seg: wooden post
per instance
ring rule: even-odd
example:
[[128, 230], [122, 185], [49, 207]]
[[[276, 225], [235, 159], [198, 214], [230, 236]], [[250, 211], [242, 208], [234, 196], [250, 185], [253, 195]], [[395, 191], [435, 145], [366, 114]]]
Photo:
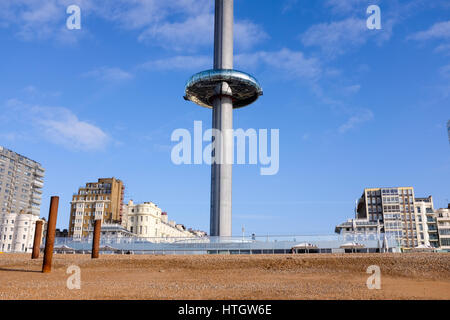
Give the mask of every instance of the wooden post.
[[42, 235], [43, 221], [41, 220], [37, 220], [36, 223], [34, 239], [32, 255], [32, 259], [36, 259], [39, 258], [41, 241], [42, 239]]
[[92, 249], [92, 253], [91, 257], [92, 259], [96, 259], [99, 258], [99, 247], [100, 243], [101, 227], [101, 220], [95, 220], [93, 238]]
[[45, 246], [43, 263], [42, 272], [47, 273], [51, 272], [53, 252], [54, 247], [55, 235], [55, 231], [58, 211], [59, 197], [53, 196], [51, 199], [49, 214], [47, 228], [46, 241]]

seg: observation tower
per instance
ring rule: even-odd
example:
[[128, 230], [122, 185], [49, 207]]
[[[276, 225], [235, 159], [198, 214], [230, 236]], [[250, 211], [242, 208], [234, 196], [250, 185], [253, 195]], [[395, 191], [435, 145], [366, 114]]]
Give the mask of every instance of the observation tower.
[[231, 237], [232, 233], [232, 169], [234, 144], [233, 139], [233, 109], [241, 108], [249, 105], [256, 101], [263, 92], [257, 80], [249, 74], [233, 69], [233, 46], [234, 0], [215, 0], [214, 58], [214, 64], [213, 69], [194, 74], [188, 81], [185, 88], [185, 99], [191, 101], [200, 106], [212, 109], [213, 147], [211, 170], [211, 195], [210, 218], [210, 236]]

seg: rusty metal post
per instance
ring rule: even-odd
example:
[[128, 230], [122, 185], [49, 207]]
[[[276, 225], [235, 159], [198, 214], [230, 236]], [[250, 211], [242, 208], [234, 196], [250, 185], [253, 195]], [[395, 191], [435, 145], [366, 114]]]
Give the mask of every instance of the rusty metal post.
[[55, 231], [58, 211], [59, 197], [53, 196], [51, 198], [49, 214], [47, 228], [46, 241], [45, 246], [43, 263], [42, 272], [47, 273], [51, 272], [53, 252], [54, 247], [55, 235]]
[[96, 259], [99, 258], [99, 247], [100, 243], [101, 225], [101, 220], [95, 220], [93, 238], [92, 249], [92, 253], [91, 257], [92, 259]]
[[35, 259], [39, 258], [41, 241], [42, 235], [43, 221], [41, 220], [37, 220], [36, 222], [34, 239], [32, 255], [31, 259]]

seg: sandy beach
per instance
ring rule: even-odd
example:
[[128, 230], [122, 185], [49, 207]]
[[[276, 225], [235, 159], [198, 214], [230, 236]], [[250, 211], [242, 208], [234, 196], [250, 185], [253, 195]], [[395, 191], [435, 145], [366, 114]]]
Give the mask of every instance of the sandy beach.
[[[411, 254], [273, 255], [204, 255], [200, 256], [102, 255], [96, 260], [91, 260], [89, 255], [54, 255], [52, 272], [48, 274], [41, 274], [42, 258], [32, 261], [29, 254], [0, 254], [0, 299], [195, 299], [362, 299], [450, 299], [450, 254]], [[366, 283], [367, 279], [370, 275], [365, 272], [370, 265], [379, 265], [381, 272], [381, 290], [368, 290]], [[67, 279], [72, 275], [67, 273], [67, 268], [72, 265], [79, 266], [81, 273], [81, 289], [71, 289], [67, 288]]]

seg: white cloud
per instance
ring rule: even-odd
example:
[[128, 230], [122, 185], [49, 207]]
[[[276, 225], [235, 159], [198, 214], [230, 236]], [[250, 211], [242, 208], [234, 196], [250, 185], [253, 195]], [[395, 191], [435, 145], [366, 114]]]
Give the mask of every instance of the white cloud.
[[[213, 12], [214, 1], [207, 0], [75, 0], [0, 0], [0, 27], [8, 28], [12, 27], [16, 30], [16, 34], [24, 40], [45, 39], [51, 38], [64, 43], [75, 43], [82, 34], [86, 34], [90, 24], [83, 23], [86, 17], [92, 15], [117, 24], [121, 28], [128, 30], [135, 30], [139, 32], [138, 40], [176, 50], [195, 51], [199, 47], [212, 44], [213, 40], [214, 19]], [[268, 38], [262, 27], [246, 20], [235, 20], [235, 35], [237, 47], [245, 50]], [[67, 18], [66, 9], [69, 4], [76, 4], [80, 6], [82, 18], [82, 29], [75, 32], [65, 29], [65, 22]]]
[[[295, 78], [313, 80], [317, 79], [321, 76], [322, 72], [319, 60], [312, 58], [307, 58], [301, 51], [294, 51], [284, 48], [278, 51], [258, 51], [250, 53], [244, 53], [235, 56], [235, 68], [244, 70], [262, 67], [266, 67], [271, 69], [280, 71], [281, 74], [290, 78]], [[199, 55], [194, 55], [186, 56], [177, 56], [156, 60], [148, 61], [139, 67], [149, 70], [155, 69], [160, 70], [194, 70], [207, 69], [212, 67], [213, 62], [211, 56]]]
[[351, 95], [355, 94], [359, 92], [361, 88], [361, 85], [357, 84], [353, 85], [352, 85], [342, 88], [342, 92], [346, 95]]
[[247, 68], [254, 68], [263, 65], [283, 71], [283, 75], [295, 78], [300, 78], [312, 80], [317, 79], [322, 73], [319, 61], [314, 58], [306, 58], [302, 52], [298, 51], [294, 51], [284, 48], [282, 50], [270, 52], [266, 51], [261, 51], [245, 54], [236, 55], [236, 65], [240, 68], [246, 69]]
[[450, 39], [450, 21], [445, 21], [447, 22], [440, 22], [435, 24], [427, 30], [416, 33], [410, 36], [409, 39], [411, 39], [419, 41], [424, 41], [434, 39]]
[[171, 20], [175, 17], [181, 16], [187, 19], [212, 12], [214, 2], [209, 0], [129, 0], [115, 0], [113, 6], [109, 0], [90, 0], [94, 5], [94, 12], [105, 19], [120, 23], [121, 26], [126, 29], [139, 29], [159, 24], [163, 24]]
[[440, 40], [443, 42], [436, 47], [434, 51], [439, 53], [443, 53], [448, 55], [450, 51], [450, 21], [436, 23], [427, 30], [418, 32], [408, 37], [409, 40], [423, 41]]
[[51, 92], [44, 92], [39, 89], [35, 86], [33, 85], [28, 85], [22, 89], [22, 92], [26, 94], [28, 97], [33, 98], [51, 98], [56, 97], [61, 95], [61, 93], [57, 91]]
[[306, 141], [310, 139], [311, 134], [310, 133], [306, 133], [304, 134], [303, 134], [301, 138], [302, 138], [303, 141]]
[[86, 151], [101, 150], [105, 148], [109, 141], [108, 135], [102, 130], [96, 126], [85, 121], [78, 120], [78, 117], [69, 110], [65, 108], [39, 107], [34, 106], [31, 110], [35, 117], [35, 121], [43, 128], [46, 138], [56, 144], [58, 144], [70, 149]]
[[108, 82], [118, 82], [132, 79], [134, 76], [130, 73], [123, 70], [119, 68], [113, 67], [100, 67], [90, 71], [83, 74], [82, 75], [82, 76], [87, 77], [89, 77]]
[[41, 137], [55, 144], [61, 145], [67, 149], [81, 151], [95, 151], [104, 149], [109, 143], [111, 139], [101, 128], [84, 120], [80, 120], [73, 112], [66, 108], [60, 107], [51, 107], [27, 104], [17, 99], [10, 99], [4, 104], [5, 111], [2, 111], [4, 117], [3, 121], [15, 122], [15, 130], [19, 127], [23, 128], [20, 133], [14, 132], [7, 133], [10, 138], [27, 135], [37, 137]]
[[140, 68], [148, 70], [199, 70], [211, 68], [213, 63], [211, 56], [198, 55], [200, 56], [176, 56], [168, 58], [160, 59], [149, 61], [141, 65]]
[[319, 47], [327, 54], [331, 56], [342, 54], [348, 49], [353, 47], [357, 47], [366, 43], [368, 36], [367, 32], [366, 21], [362, 19], [349, 18], [341, 21], [328, 23], [322, 23], [314, 25], [301, 35], [300, 38], [302, 42], [305, 46], [310, 46]]
[[443, 44], [438, 46], [434, 51], [438, 53], [443, 53], [447, 55], [450, 55], [450, 43], [446, 44]]
[[51, 33], [58, 20], [58, 6], [56, 1], [49, 1], [45, 2], [39, 1], [30, 1], [18, 0], [16, 1], [4, 0], [0, 6], [0, 18], [3, 26], [7, 26], [14, 25], [18, 26], [18, 30], [17, 35], [26, 40], [29, 40], [35, 37], [38, 38], [47, 38]]
[[282, 13], [285, 13], [291, 10], [297, 5], [298, 1], [299, 0], [284, 0], [284, 2], [282, 8]]
[[84, 9], [83, 13], [92, 8], [92, 0], [0, 0], [0, 28], [11, 28], [16, 35], [23, 40], [27, 41], [49, 39], [54, 39], [59, 42], [72, 44], [79, 40], [79, 38], [87, 34], [83, 29], [75, 32], [70, 32], [65, 27], [65, 21], [67, 18], [66, 9], [68, 5], [73, 4], [79, 5]]
[[367, 109], [363, 109], [358, 112], [358, 114], [352, 116], [342, 125], [338, 128], [338, 132], [342, 134], [343, 134], [361, 124], [365, 122], [373, 120], [374, 116], [373, 112]]
[[440, 74], [445, 78], [450, 79], [450, 65], [445, 65], [447, 66], [443, 66], [440, 70]]
[[[212, 46], [214, 39], [214, 15], [210, 13], [206, 13], [191, 17], [184, 21], [180, 22], [167, 22], [150, 26], [138, 37], [139, 41], [154, 43], [155, 40], [160, 45], [164, 47], [174, 49], [178, 51], [196, 51], [198, 47], [207, 46]], [[249, 21], [236, 21], [234, 28], [235, 45], [239, 48], [245, 50], [250, 48], [268, 38], [268, 36], [261, 27]]]
[[212, 43], [213, 35], [213, 25], [214, 17], [210, 14], [204, 14], [192, 17], [182, 22], [167, 22], [163, 24], [151, 26], [142, 33], [138, 39], [141, 41], [150, 42], [157, 41], [162, 47], [169, 47], [179, 51], [183, 50], [192, 51], [196, 49], [197, 47]]
[[247, 20], [242, 21], [237, 21], [234, 26], [235, 40], [236, 45], [238, 49], [242, 49], [245, 50], [249, 49], [253, 47], [257, 44], [265, 40], [269, 39], [268, 34], [263, 30], [261, 26], [255, 24]]
[[[391, 39], [395, 25], [415, 13], [419, 9], [415, 8], [424, 0], [412, 0], [408, 2], [402, 3], [393, 0], [384, 2], [380, 0], [328, 0], [324, 2], [325, 8], [331, 9], [332, 13], [337, 15], [343, 18], [343, 20], [317, 24], [312, 26], [300, 36], [302, 43], [306, 46], [318, 47], [331, 58], [335, 57], [365, 44], [370, 40], [380, 45]], [[371, 5], [380, 5], [381, 9], [381, 30], [368, 30], [366, 22], [369, 17], [366, 10]]]
[[357, 12], [361, 12], [365, 13], [365, 9], [370, 5], [378, 4], [381, 1], [377, 0], [327, 0], [324, 7], [331, 8], [333, 13], [345, 14]]

